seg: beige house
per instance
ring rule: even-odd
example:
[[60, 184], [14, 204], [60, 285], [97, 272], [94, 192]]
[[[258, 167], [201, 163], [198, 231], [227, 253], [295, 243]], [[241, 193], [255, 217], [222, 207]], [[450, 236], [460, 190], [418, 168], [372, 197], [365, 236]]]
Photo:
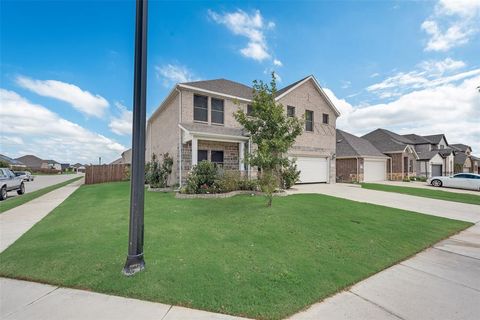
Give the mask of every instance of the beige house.
[[[227, 79], [218, 79], [177, 84], [147, 122], [146, 161], [150, 160], [153, 153], [160, 155], [168, 152], [174, 159], [172, 177], [169, 183], [182, 185], [192, 167], [202, 160], [212, 161], [227, 170], [237, 170], [251, 177], [256, 176], [256, 170], [245, 165], [243, 156], [254, 148], [248, 136], [232, 114], [240, 108], [248, 113], [252, 99], [253, 88]], [[305, 118], [304, 131], [289, 152], [289, 156], [297, 158], [297, 164], [301, 174], [300, 179], [302, 183], [315, 182], [335, 183], [335, 178], [336, 122], [339, 112], [328, 98], [313, 76], [309, 76], [281, 89], [277, 93], [276, 100], [284, 106], [287, 114]]]

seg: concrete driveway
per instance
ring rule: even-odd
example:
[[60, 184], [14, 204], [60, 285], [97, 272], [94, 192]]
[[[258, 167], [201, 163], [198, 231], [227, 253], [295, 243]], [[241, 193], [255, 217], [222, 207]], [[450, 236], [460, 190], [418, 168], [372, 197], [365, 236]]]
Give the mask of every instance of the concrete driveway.
[[[69, 180], [81, 176], [85, 174], [81, 173], [79, 174], [68, 174], [46, 175], [35, 175], [34, 181], [29, 181], [25, 182], [25, 189], [26, 193], [34, 192], [34, 191]], [[8, 193], [8, 198], [17, 196], [17, 191], [13, 191]]]
[[303, 193], [318, 193], [356, 201], [375, 204], [417, 212], [432, 215], [476, 223], [480, 222], [480, 206], [475, 205], [427, 198], [407, 195], [397, 193], [380, 191], [365, 189], [358, 185], [337, 183], [338, 184], [311, 184], [297, 185], [287, 192], [290, 194]]
[[379, 182], [375, 182], [375, 183], [380, 184], [396, 186], [407, 187], [419, 188], [424, 189], [435, 190], [439, 190], [448, 192], [457, 193], [472, 194], [480, 196], [480, 191], [470, 190], [451, 188], [442, 187], [438, 188], [424, 182], [417, 182], [389, 181], [383, 181]]

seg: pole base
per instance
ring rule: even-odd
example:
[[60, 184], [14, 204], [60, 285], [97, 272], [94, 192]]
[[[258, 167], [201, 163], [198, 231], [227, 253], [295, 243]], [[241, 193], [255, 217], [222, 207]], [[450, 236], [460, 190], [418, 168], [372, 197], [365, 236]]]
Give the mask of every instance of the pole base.
[[143, 253], [138, 255], [127, 256], [127, 259], [124, 267], [122, 271], [122, 273], [126, 276], [132, 276], [137, 273], [144, 270], [145, 268], [145, 264], [143, 256]]

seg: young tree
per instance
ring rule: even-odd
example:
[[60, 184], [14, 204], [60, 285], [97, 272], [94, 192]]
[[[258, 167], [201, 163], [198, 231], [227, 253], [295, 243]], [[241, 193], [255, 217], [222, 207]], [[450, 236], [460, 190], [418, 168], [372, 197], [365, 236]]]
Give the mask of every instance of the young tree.
[[256, 145], [256, 149], [245, 158], [246, 163], [261, 168], [260, 184], [262, 191], [267, 194], [268, 202], [269, 207], [272, 203], [273, 193], [280, 183], [280, 175], [283, 167], [289, 166], [290, 162], [287, 156], [287, 152], [294, 143], [296, 138], [302, 133], [302, 121], [296, 117], [287, 117], [284, 107], [274, 99], [277, 93], [275, 76], [272, 72], [272, 79], [269, 85], [260, 81], [255, 80], [253, 83], [253, 100], [251, 112], [248, 116], [243, 110], [239, 109], [234, 115], [236, 119], [245, 129], [249, 133], [252, 142]]

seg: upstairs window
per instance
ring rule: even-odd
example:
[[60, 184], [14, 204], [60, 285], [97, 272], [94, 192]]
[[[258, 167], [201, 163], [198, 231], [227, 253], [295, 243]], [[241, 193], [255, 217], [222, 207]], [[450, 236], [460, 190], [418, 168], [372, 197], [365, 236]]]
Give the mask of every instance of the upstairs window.
[[287, 116], [292, 117], [296, 116], [295, 115], [295, 107], [293, 106], [287, 106]]
[[213, 98], [211, 100], [211, 122], [217, 124], [224, 124], [224, 100]]
[[323, 124], [328, 124], [329, 122], [329, 115], [327, 114], [323, 114]]
[[314, 115], [313, 111], [307, 110], [305, 112], [305, 130], [311, 132], [313, 132]]
[[194, 95], [194, 121], [197, 121], [208, 122], [208, 96]]
[[247, 110], [246, 114], [247, 116], [251, 116], [253, 111], [253, 106], [250, 104], [247, 105]]

